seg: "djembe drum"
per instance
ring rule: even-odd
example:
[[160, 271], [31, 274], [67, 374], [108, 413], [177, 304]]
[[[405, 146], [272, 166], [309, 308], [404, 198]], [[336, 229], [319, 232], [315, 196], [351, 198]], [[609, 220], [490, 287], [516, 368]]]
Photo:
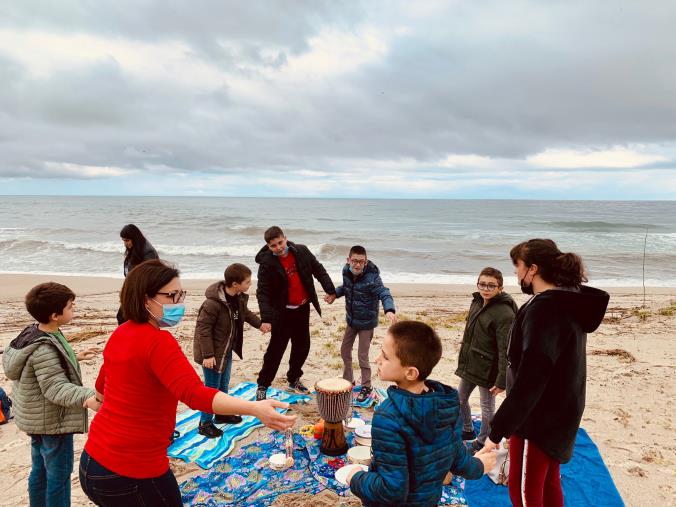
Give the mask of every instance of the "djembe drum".
[[343, 421], [349, 417], [352, 405], [352, 383], [342, 378], [332, 378], [318, 381], [315, 385], [317, 403], [319, 412], [324, 421], [324, 431], [319, 451], [326, 455], [335, 456], [346, 453], [348, 449], [343, 426]]

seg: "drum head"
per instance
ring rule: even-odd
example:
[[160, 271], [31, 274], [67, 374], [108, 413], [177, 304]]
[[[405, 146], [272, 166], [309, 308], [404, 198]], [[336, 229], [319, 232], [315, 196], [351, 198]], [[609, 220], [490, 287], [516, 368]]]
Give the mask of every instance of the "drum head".
[[316, 389], [321, 390], [325, 392], [338, 392], [351, 391], [352, 383], [342, 378], [331, 378], [318, 381], [315, 385]]

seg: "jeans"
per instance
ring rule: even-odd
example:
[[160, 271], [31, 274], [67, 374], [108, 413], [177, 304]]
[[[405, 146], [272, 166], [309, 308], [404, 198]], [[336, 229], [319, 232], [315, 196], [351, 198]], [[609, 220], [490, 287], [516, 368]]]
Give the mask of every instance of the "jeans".
[[354, 381], [352, 367], [352, 348], [357, 335], [359, 336], [358, 349], [358, 359], [361, 372], [361, 385], [364, 387], [371, 387], [371, 368], [369, 360], [369, 351], [372, 338], [374, 334], [374, 329], [362, 330], [358, 330], [348, 325], [345, 331], [341, 347], [341, 355], [344, 365], [343, 378], [351, 382]]
[[[487, 437], [490, 432], [490, 424], [493, 418], [495, 411], [495, 398], [490, 392], [489, 388], [478, 386], [480, 395], [481, 417], [481, 423], [480, 432], [477, 438], [478, 443], [484, 444]], [[469, 398], [472, 392], [477, 385], [461, 378], [458, 388], [461, 415], [463, 419], [463, 431], [473, 431], [471, 415], [471, 409], [469, 403]]]
[[285, 308], [280, 319], [272, 324], [271, 337], [263, 361], [263, 365], [257, 380], [258, 385], [266, 387], [270, 386], [276, 375], [283, 355], [290, 339], [291, 342], [291, 350], [287, 375], [288, 382], [296, 382], [303, 374], [302, 367], [309, 353], [310, 347], [309, 319], [310, 311], [310, 303], [306, 303], [295, 309]]
[[73, 449], [73, 434], [64, 434], [60, 435], [31, 435], [31, 451], [32, 465], [28, 480], [30, 507], [69, 507], [71, 503], [71, 486], [70, 479], [74, 464]]
[[[225, 362], [223, 366], [223, 372], [220, 372], [214, 369], [203, 367], [204, 381], [205, 386], [215, 388], [227, 394], [231, 374], [232, 362], [232, 349], [230, 349], [225, 356]], [[213, 420], [213, 413], [201, 412], [200, 419], [200, 423], [205, 423]]]
[[150, 506], [183, 507], [180, 491], [175, 477], [170, 469], [159, 477], [146, 479], [136, 479], [122, 476], [107, 469], [92, 458], [85, 449], [80, 458], [79, 476], [82, 489], [90, 500], [98, 506], [109, 507], [145, 507]]

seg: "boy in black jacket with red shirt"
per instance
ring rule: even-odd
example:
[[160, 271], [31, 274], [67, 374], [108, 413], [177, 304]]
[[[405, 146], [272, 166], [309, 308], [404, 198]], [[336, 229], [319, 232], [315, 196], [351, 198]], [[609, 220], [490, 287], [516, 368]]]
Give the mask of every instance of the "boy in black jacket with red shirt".
[[328, 296], [326, 302], [332, 302], [335, 298], [335, 287], [323, 266], [305, 245], [295, 244], [287, 240], [281, 228], [274, 226], [264, 232], [265, 245], [258, 253], [255, 260], [259, 264], [258, 277], [257, 296], [262, 323], [261, 330], [271, 329], [271, 337], [258, 378], [257, 400], [265, 399], [267, 391], [278, 370], [282, 357], [290, 339], [291, 349], [287, 379], [291, 388], [302, 393], [310, 392], [300, 380], [303, 373], [302, 367], [309, 353], [310, 345], [309, 319], [310, 302], [321, 316], [321, 311], [317, 294], [314, 285], [313, 277], [317, 279]]

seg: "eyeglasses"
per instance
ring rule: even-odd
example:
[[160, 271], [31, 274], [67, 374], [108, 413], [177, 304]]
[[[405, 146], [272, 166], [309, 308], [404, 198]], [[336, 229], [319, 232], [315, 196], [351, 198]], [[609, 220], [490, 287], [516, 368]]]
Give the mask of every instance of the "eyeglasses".
[[362, 260], [354, 259], [350, 259], [349, 262], [350, 264], [357, 265], [364, 265], [368, 262], [367, 259]]
[[490, 283], [477, 283], [477, 288], [481, 290], [485, 290], [492, 291], [498, 288], [498, 285]]
[[179, 291], [167, 292], [157, 292], [158, 295], [163, 295], [171, 298], [173, 303], [175, 304], [180, 303], [184, 301], [187, 294], [187, 291], [183, 290]]

